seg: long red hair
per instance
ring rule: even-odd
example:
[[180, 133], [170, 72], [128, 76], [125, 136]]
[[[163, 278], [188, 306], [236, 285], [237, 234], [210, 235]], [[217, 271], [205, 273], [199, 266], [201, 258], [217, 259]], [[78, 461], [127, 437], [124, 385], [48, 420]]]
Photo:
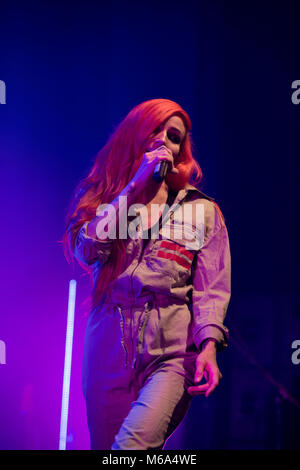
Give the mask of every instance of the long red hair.
[[[112, 202], [115, 198], [132, 179], [140, 165], [146, 149], [147, 140], [154, 130], [173, 115], [177, 115], [182, 118], [186, 129], [186, 135], [182, 143], [176, 166], [179, 171], [179, 174], [168, 174], [166, 180], [168, 187], [176, 191], [183, 188], [186, 183], [199, 184], [202, 179], [202, 170], [192, 155], [191, 122], [187, 113], [176, 102], [166, 99], [152, 99], [135, 106], [122, 121], [96, 156], [94, 163], [88, 175], [80, 181], [74, 191], [66, 217], [65, 231], [62, 238], [64, 253], [69, 264], [74, 258], [73, 252], [76, 237], [84, 222], [92, 220], [95, 216], [97, 207], [101, 204]], [[111, 255], [106, 263], [102, 267], [96, 280], [92, 278], [92, 267], [84, 265], [78, 260], [79, 264], [91, 275], [92, 282], [91, 307], [96, 308], [110, 284], [122, 271], [125, 258], [125, 248], [126, 240], [116, 238], [113, 242]]]

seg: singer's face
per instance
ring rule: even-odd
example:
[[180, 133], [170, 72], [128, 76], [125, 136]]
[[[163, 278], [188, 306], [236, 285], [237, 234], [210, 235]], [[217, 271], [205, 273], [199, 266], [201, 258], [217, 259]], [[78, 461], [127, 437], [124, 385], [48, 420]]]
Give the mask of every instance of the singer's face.
[[183, 142], [186, 132], [185, 126], [183, 120], [178, 116], [173, 116], [163, 123], [150, 135], [147, 147], [147, 150], [150, 151], [154, 150], [160, 146], [164, 145], [172, 151], [174, 159], [177, 157], [180, 151], [181, 143]]

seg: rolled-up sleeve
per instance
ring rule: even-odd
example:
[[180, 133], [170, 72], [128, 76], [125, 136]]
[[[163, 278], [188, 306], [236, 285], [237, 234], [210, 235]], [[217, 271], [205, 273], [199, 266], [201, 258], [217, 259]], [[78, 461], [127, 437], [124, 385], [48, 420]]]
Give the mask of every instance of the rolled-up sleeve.
[[85, 222], [79, 231], [75, 239], [74, 250], [74, 256], [86, 265], [90, 265], [96, 262], [100, 262], [100, 264], [104, 264], [109, 257], [112, 249], [113, 239], [104, 240], [96, 239], [88, 236], [87, 231], [87, 226], [89, 222]]
[[214, 208], [214, 215], [211, 219], [207, 237], [205, 239], [202, 247], [196, 256], [193, 278], [192, 307], [193, 311], [193, 322], [192, 326], [194, 342], [199, 349], [201, 349], [201, 343], [208, 338], [212, 338], [216, 340], [217, 344], [217, 350], [220, 351], [228, 345], [229, 331], [223, 323], [227, 310], [231, 294], [231, 258], [228, 231], [216, 208]]

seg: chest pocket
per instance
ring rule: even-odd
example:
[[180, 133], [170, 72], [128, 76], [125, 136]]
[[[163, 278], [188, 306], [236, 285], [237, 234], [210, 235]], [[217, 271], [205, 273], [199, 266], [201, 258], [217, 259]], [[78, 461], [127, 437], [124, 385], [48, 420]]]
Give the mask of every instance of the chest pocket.
[[191, 270], [194, 258], [203, 245], [204, 220], [202, 224], [201, 217], [197, 219], [197, 227], [194, 223], [196, 219], [192, 215], [192, 211], [187, 211], [181, 212], [182, 205], [179, 209], [174, 211], [170, 210], [170, 216], [163, 224], [159, 231], [159, 237], [155, 243], [155, 247], [153, 254], [155, 258], [154, 262], [157, 264], [157, 268], [170, 276], [176, 282], [176, 286], [183, 286], [191, 274]]

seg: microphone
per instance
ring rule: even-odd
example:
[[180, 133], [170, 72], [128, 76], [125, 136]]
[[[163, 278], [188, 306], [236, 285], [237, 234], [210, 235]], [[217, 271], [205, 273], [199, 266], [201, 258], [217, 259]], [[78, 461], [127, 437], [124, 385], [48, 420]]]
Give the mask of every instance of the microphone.
[[153, 174], [153, 178], [157, 183], [162, 182], [166, 175], [168, 171], [169, 163], [170, 162], [165, 160], [156, 164]]

